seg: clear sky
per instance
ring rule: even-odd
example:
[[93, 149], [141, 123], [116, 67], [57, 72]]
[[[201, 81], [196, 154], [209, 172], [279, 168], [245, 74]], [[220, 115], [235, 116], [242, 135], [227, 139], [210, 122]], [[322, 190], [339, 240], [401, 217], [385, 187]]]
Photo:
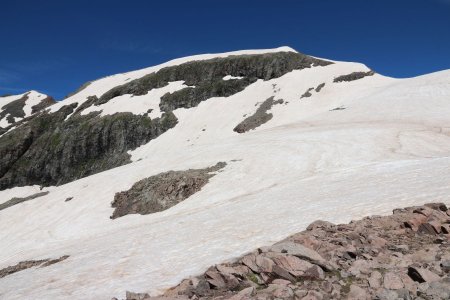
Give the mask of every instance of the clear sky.
[[13, 0], [0, 3], [0, 93], [18, 93], [34, 89], [61, 99], [85, 82], [105, 76], [150, 66], [178, 57], [195, 54], [221, 52], [243, 49], [270, 48], [287, 45], [301, 52], [330, 59], [362, 62], [382, 74], [395, 77], [409, 77], [450, 68], [450, 0], [254, 0], [176, 0], [154, 1], [48, 0]]

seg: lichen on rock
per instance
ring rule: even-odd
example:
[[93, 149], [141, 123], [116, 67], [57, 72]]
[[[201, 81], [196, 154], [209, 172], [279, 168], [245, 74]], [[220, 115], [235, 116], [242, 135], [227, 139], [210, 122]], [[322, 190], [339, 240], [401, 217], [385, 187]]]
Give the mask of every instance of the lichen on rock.
[[117, 193], [111, 206], [115, 209], [110, 219], [115, 219], [130, 214], [138, 214], [145, 215], [158, 212], [163, 211], [185, 200], [197, 192], [208, 183], [209, 179], [216, 174], [212, 173], [218, 171], [225, 167], [226, 163], [220, 162], [214, 166], [202, 169], [191, 169], [183, 171], [170, 171], [158, 174], [141, 180], [135, 183], [129, 190]]

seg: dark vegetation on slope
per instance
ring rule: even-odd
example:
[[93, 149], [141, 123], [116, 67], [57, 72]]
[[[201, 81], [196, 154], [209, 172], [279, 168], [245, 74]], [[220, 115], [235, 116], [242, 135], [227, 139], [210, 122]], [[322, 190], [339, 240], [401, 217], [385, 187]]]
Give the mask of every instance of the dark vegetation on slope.
[[0, 137], [0, 189], [5, 189], [10, 187], [37, 184], [45, 186], [61, 184], [122, 165], [130, 162], [128, 151], [148, 142], [174, 126], [177, 122], [176, 117], [171, 113], [164, 114], [161, 118], [153, 119], [128, 113], [117, 113], [111, 116], [99, 117], [97, 113], [92, 113], [84, 116], [76, 115], [64, 121], [67, 115], [73, 112], [76, 105], [62, 107], [58, 112], [50, 114], [43, 113], [14, 130]]
[[[8, 128], [0, 130], [0, 190], [13, 187], [34, 184], [45, 186], [65, 183], [131, 162], [127, 152], [155, 138], [176, 125], [177, 120], [172, 111], [177, 108], [190, 108], [211, 97], [233, 95], [259, 79], [267, 80], [281, 76], [293, 70], [298, 70], [315, 66], [325, 66], [333, 63], [292, 52], [279, 52], [257, 55], [244, 55], [190, 62], [176, 66], [168, 67], [110, 90], [100, 97], [91, 96], [77, 108], [77, 104], [66, 106], [54, 113], [40, 112], [18, 123], [19, 127], [7, 133]], [[162, 97], [160, 107], [165, 114], [160, 118], [154, 119], [129, 113], [118, 113], [114, 115], [101, 117], [96, 112], [83, 116], [79, 113], [91, 105], [99, 105], [123, 94], [143, 95], [152, 89], [165, 86], [170, 82], [183, 80], [189, 87]], [[223, 81], [226, 75], [239, 76], [245, 78]], [[64, 119], [73, 112], [72, 117]], [[87, 83], [80, 88], [86, 88]]]
[[215, 175], [211, 173], [220, 170], [225, 167], [226, 163], [220, 162], [214, 166], [202, 169], [191, 169], [183, 171], [171, 171], [158, 174], [139, 181], [132, 186], [129, 190], [117, 193], [114, 198], [112, 205], [115, 209], [111, 217], [113, 219], [130, 214], [139, 214], [144, 215], [163, 211], [181, 202], [202, 189], [201, 188], [208, 183], [209, 179]]
[[49, 96], [48, 96], [42, 100], [37, 104], [33, 106], [32, 107], [32, 114], [43, 110], [52, 105], [56, 103], [56, 102], [53, 97]]
[[346, 82], [358, 80], [368, 76], [372, 76], [376, 73], [373, 71], [370, 71], [366, 72], [354, 72], [350, 74], [340, 76], [335, 78], [334, 81], [336, 83], [342, 82]]
[[[280, 77], [289, 72], [317, 66], [325, 66], [333, 63], [317, 59], [300, 53], [288, 52], [279, 52], [256, 55], [246, 55], [232, 56], [201, 61], [194, 61], [175, 66], [164, 68], [156, 72], [114, 88], [104, 94], [95, 105], [107, 102], [115, 97], [126, 94], [144, 95], [152, 89], [164, 87], [170, 82], [183, 80], [187, 86], [192, 86], [173, 93], [164, 95], [161, 100], [160, 107], [162, 111], [170, 111], [180, 107], [188, 108], [197, 106], [200, 102], [212, 97], [227, 97], [239, 92], [252, 83], [259, 79], [268, 80]], [[242, 77], [242, 79], [222, 80], [227, 75]]]
[[36, 193], [32, 195], [25, 197], [14, 197], [9, 200], [5, 202], [0, 204], [0, 211], [2, 210], [21, 203], [38, 198], [46, 195], [50, 193], [47, 190], [46, 192], [42, 192]]
[[[24, 118], [25, 116], [24, 107], [28, 98], [28, 93], [18, 99], [8, 103], [0, 108], [0, 120], [6, 117], [8, 122], [12, 125], [15, 125], [15, 118]], [[32, 114], [42, 110], [56, 103], [56, 101], [52, 97], [48, 96], [42, 99], [38, 104], [32, 106]], [[0, 136], [2, 133], [0, 130]], [[2, 129], [7, 129], [6, 127]]]
[[25, 117], [25, 113], [23, 109], [25, 105], [28, 98], [28, 93], [18, 99], [8, 103], [0, 108], [0, 120], [6, 117], [8, 122], [10, 123], [14, 123], [15, 119], [13, 118], [23, 118]]
[[281, 99], [275, 101], [273, 96], [266, 100], [260, 105], [255, 113], [245, 119], [232, 130], [238, 133], [244, 133], [254, 129], [258, 127], [267, 122], [273, 118], [273, 113], [267, 113], [272, 107], [274, 105], [283, 103], [283, 100]]

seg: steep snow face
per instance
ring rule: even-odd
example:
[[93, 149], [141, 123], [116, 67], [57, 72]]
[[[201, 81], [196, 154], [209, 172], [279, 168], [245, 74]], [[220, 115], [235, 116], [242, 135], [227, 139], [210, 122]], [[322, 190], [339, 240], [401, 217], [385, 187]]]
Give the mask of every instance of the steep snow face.
[[[126, 290], [159, 294], [184, 278], [202, 272], [206, 267], [238, 256], [260, 246], [270, 244], [304, 228], [315, 219], [344, 222], [370, 214], [385, 214], [398, 207], [441, 201], [450, 204], [450, 71], [446, 71], [410, 79], [392, 79], [377, 74], [353, 81], [335, 83], [335, 77], [369, 70], [365, 65], [337, 62], [331, 65], [290, 72], [279, 78], [267, 81], [259, 80], [233, 96], [211, 98], [192, 108], [174, 110], [179, 124], [159, 137], [131, 152], [133, 163], [56, 187], [45, 189], [49, 194], [0, 211], [0, 269], [24, 260], [50, 258], [71, 255], [68, 259], [48, 267], [28, 269], [0, 279], [0, 299], [99, 299], [123, 296]], [[183, 202], [165, 211], [150, 215], [129, 215], [113, 220], [109, 218], [113, 211], [111, 204], [115, 193], [129, 189], [137, 181], [162, 172], [214, 166], [219, 161], [227, 162], [227, 166], [215, 175], [203, 189]], [[112, 100], [102, 109], [102, 113], [109, 114], [120, 108], [140, 114], [158, 105], [162, 91], [155, 89], [151, 95], [129, 97], [125, 95]], [[273, 117], [253, 130], [239, 134], [232, 129], [247, 117], [254, 114], [263, 102], [271, 97], [278, 101], [267, 113]], [[21, 197], [38, 192], [39, 187], [21, 187], [0, 192], [0, 203], [14, 197]], [[85, 97], [94, 91], [100, 95], [126, 77], [122, 74], [105, 79]], [[164, 88], [176, 90], [182, 87], [182, 82], [175, 82]], [[72, 102], [82, 95], [75, 95], [63, 102]], [[135, 108], [128, 103], [135, 100], [140, 101]], [[85, 89], [97, 86], [95, 81]], [[138, 75], [148, 74], [148, 69]]]
[[0, 97], [0, 127], [6, 128], [7, 127], [14, 123], [32, 115], [33, 111], [33, 107], [45, 100], [48, 96], [40, 93], [36, 91], [30, 91], [23, 94], [4, 97]]

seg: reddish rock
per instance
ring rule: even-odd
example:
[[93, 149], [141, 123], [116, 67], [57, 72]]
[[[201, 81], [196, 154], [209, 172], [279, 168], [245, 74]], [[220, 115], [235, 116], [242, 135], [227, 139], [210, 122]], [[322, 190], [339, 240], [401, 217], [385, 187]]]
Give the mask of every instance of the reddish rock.
[[258, 255], [255, 260], [256, 265], [258, 266], [261, 272], [270, 273], [272, 272], [272, 269], [274, 265], [274, 262], [270, 259], [261, 255]]
[[347, 299], [350, 300], [369, 300], [370, 298], [370, 297], [366, 291], [362, 288], [354, 284], [353, 283], [350, 287], [350, 290]]
[[224, 279], [219, 272], [213, 271], [208, 271], [205, 273], [208, 278], [207, 277], [207, 281], [213, 286], [219, 288], [225, 288], [226, 286], [225, 280]]
[[387, 289], [395, 290], [400, 289], [402, 289], [404, 286], [403, 282], [397, 274], [390, 272], [389, 272], [385, 274], [384, 279], [384, 287]]

